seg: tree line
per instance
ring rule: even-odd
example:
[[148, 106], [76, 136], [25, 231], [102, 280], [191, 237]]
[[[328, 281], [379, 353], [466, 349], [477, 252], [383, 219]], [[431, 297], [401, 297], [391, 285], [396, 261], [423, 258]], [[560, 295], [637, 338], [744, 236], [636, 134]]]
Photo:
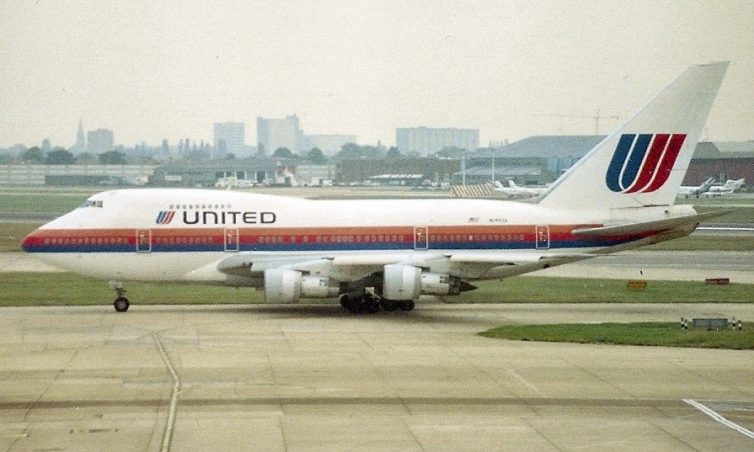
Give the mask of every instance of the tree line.
[[79, 163], [96, 163], [108, 165], [118, 165], [127, 163], [126, 156], [123, 152], [114, 150], [95, 155], [87, 153], [82, 153], [77, 156], [63, 148], [56, 148], [46, 153], [40, 148], [35, 146], [28, 149], [21, 156], [22, 161], [29, 163], [35, 163], [53, 165], [67, 165]]

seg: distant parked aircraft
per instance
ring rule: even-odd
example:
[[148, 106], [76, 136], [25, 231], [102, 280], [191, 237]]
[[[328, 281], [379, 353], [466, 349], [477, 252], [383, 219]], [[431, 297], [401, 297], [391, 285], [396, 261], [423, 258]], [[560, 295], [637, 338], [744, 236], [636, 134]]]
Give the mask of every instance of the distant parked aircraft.
[[679, 189], [678, 196], [684, 196], [685, 198], [689, 198], [692, 196], [698, 197], [702, 194], [708, 191], [714, 182], [714, 178], [708, 178], [699, 186], [681, 186]]
[[736, 180], [727, 180], [724, 185], [718, 186], [711, 186], [708, 191], [704, 193], [704, 197], [715, 197], [730, 194], [740, 189], [744, 185], [745, 179], [741, 178]]
[[525, 198], [535, 197], [542, 194], [546, 191], [547, 187], [523, 187], [519, 186], [512, 180], [508, 180], [508, 185], [507, 187], [498, 181], [495, 181], [495, 191], [499, 192], [510, 198], [516, 197]]

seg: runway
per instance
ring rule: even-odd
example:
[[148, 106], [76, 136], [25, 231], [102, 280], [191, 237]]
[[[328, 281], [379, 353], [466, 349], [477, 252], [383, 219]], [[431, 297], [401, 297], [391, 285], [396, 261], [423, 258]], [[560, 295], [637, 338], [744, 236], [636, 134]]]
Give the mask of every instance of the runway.
[[465, 306], [428, 304], [401, 315], [350, 316], [336, 306], [134, 306], [127, 314], [117, 314], [107, 306], [59, 308], [0, 308], [0, 450], [159, 450], [163, 444], [181, 450], [752, 450], [754, 440], [683, 401], [697, 401], [745, 429], [754, 430], [754, 360], [750, 351], [733, 351], [501, 341], [479, 337], [477, 333], [497, 324], [659, 320], [674, 321], [681, 317], [722, 316], [754, 320], [754, 305], [485, 305]]

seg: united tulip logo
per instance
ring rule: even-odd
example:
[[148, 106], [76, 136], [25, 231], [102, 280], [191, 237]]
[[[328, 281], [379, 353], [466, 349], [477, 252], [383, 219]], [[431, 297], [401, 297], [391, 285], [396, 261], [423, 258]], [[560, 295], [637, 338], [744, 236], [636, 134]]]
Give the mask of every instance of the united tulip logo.
[[156, 224], [164, 225], [167, 224], [171, 223], [175, 215], [175, 211], [160, 211], [156, 219]]
[[612, 191], [618, 193], [648, 193], [656, 191], [666, 183], [683, 144], [686, 138], [686, 134], [622, 134], [606, 174], [606, 185]]

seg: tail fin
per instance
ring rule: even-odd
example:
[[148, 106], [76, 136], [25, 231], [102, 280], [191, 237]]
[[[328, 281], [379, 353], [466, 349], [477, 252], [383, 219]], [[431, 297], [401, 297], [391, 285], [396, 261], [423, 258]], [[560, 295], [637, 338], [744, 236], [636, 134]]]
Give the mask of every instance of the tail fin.
[[716, 96], [729, 62], [692, 66], [653, 99], [633, 117], [601, 142], [549, 187], [538, 204], [553, 207], [602, 209], [665, 205], [673, 204], [713, 102]]

